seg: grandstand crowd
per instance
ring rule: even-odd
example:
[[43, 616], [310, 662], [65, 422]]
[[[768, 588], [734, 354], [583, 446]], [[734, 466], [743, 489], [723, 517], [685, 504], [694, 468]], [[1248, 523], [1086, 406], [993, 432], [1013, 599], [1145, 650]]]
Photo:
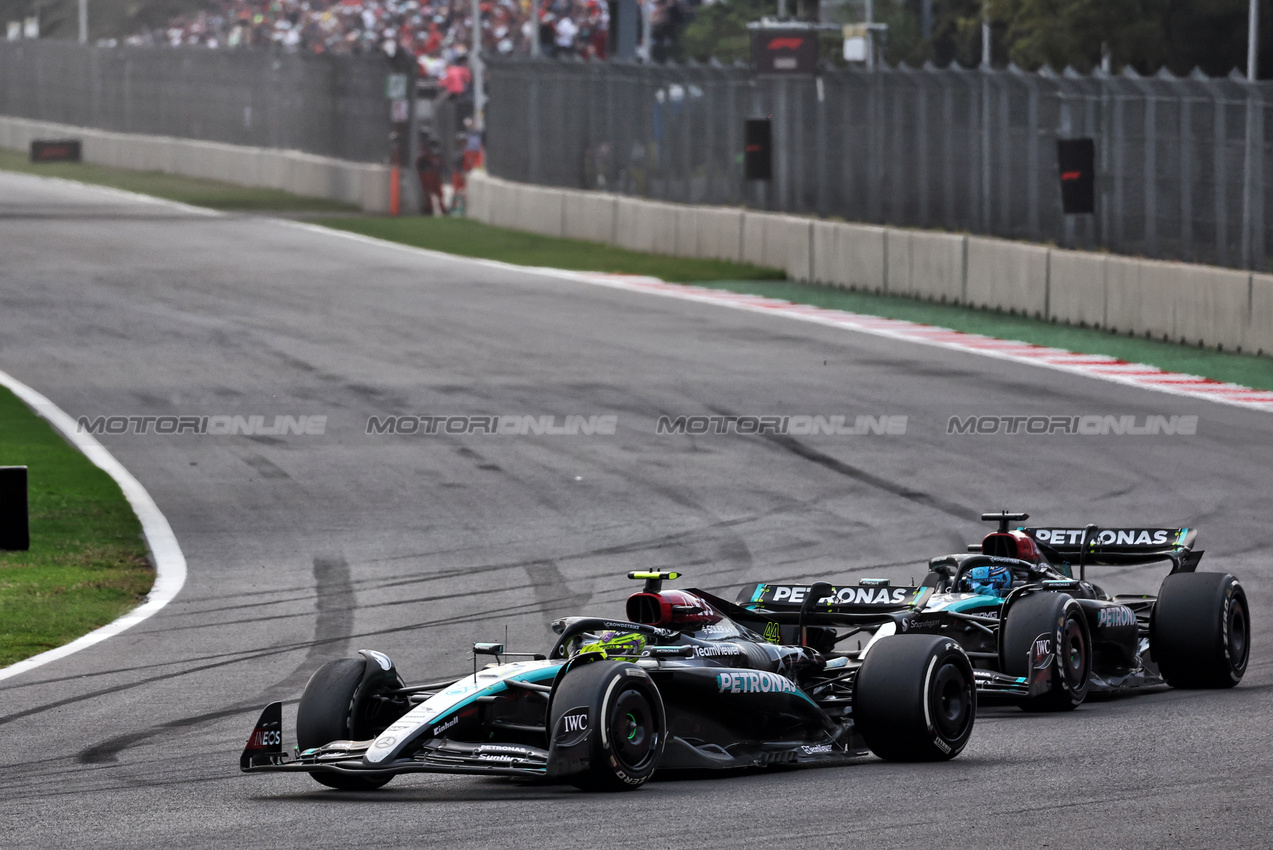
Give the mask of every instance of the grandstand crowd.
[[[401, 50], [416, 57], [422, 74], [445, 80], [448, 69], [462, 63], [471, 46], [472, 13], [470, 0], [215, 0], [207, 10], [173, 19], [165, 28], [138, 33], [124, 42], [131, 45], [201, 46], [211, 48], [266, 47], [321, 53], [368, 53], [380, 50], [392, 55]], [[544, 55], [605, 59], [610, 20], [606, 0], [480, 0], [483, 50], [501, 54], [530, 51], [536, 38]]]

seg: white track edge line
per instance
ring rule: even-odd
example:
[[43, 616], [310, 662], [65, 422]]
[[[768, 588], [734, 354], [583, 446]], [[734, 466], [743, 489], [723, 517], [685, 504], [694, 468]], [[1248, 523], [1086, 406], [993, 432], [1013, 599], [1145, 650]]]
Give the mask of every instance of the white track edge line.
[[113, 621], [66, 644], [15, 663], [0, 670], [0, 681], [7, 679], [92, 646], [135, 626], [159, 611], [179, 593], [186, 581], [187, 569], [185, 557], [167, 520], [146, 490], [118, 460], [90, 434], [78, 432], [76, 421], [40, 393], [0, 370], [0, 382], [42, 417], [48, 421], [93, 463], [107, 473], [117, 482], [140, 522], [156, 568], [155, 584], [141, 605]]
[[0, 176], [26, 178], [36, 181], [48, 181], [58, 185], [77, 188], [87, 188], [105, 195], [152, 205], [172, 208], [184, 212], [212, 218], [228, 217], [226, 212], [206, 207], [200, 207], [156, 196], [148, 195], [105, 185], [59, 177], [31, 174], [26, 172], [0, 171]]
[[[279, 219], [280, 223], [299, 229], [329, 234], [380, 247], [388, 246], [413, 254], [477, 264], [493, 268], [569, 280], [632, 292], [698, 302], [759, 314], [777, 316], [925, 346], [933, 347], [1051, 370], [1157, 393], [1206, 401], [1256, 412], [1273, 412], [1273, 403], [1251, 402], [1163, 385], [1149, 385], [1128, 377], [1089, 371], [1087, 367], [1048, 362], [1005, 352], [899, 332], [896, 328], [908, 325], [957, 334], [968, 339], [999, 340], [992, 337], [846, 311], [795, 304], [771, 298], [696, 287], [691, 284], [671, 284], [653, 277], [629, 276], [627, 280], [593, 273], [520, 265], [427, 249], [315, 224]], [[1083, 354], [1062, 349], [1052, 349], [1060, 354]], [[892, 327], [876, 327], [881, 322], [892, 323]], [[1036, 344], [1010, 340], [1001, 340], [1032, 346]], [[798, 309], [784, 310], [778, 305], [785, 305]], [[1178, 374], [1163, 371], [1163, 377]], [[682, 291], [662, 289], [673, 286]]]

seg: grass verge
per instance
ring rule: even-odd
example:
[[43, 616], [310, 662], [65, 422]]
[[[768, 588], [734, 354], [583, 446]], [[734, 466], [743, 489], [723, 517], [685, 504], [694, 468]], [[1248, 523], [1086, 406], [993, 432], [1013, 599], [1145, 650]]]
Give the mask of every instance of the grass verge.
[[647, 275], [674, 282], [700, 282], [724, 280], [782, 280], [785, 276], [782, 271], [726, 261], [679, 258], [631, 251], [586, 241], [548, 237], [493, 227], [473, 220], [448, 217], [416, 217], [400, 218], [366, 217], [345, 219], [337, 218], [321, 220], [322, 225], [400, 243], [464, 256], [496, 260], [519, 265], [548, 267], [572, 270]]
[[28, 474], [31, 550], [0, 553], [0, 667], [56, 647], [112, 621], [140, 603], [153, 584], [154, 577], [138, 521], [115, 481], [93, 464], [7, 390], [0, 387], [0, 465], [26, 465]]
[[242, 186], [216, 181], [155, 172], [141, 172], [86, 163], [31, 163], [26, 153], [0, 148], [0, 170], [61, 178], [115, 188], [203, 207], [226, 211], [259, 212], [318, 212], [322, 213], [356, 211], [357, 207], [333, 200], [295, 195], [275, 189]]

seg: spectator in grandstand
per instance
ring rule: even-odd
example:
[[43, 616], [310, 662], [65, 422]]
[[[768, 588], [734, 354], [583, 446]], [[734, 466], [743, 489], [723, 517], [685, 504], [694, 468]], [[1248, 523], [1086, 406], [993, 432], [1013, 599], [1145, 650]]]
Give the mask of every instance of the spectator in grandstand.
[[[284, 50], [323, 53], [369, 53], [381, 50], [391, 53], [403, 50], [416, 57], [422, 74], [441, 80], [471, 46], [472, 16], [471, 0], [211, 0], [206, 10], [173, 18], [165, 29], [139, 32], [125, 41], [131, 45], [202, 46], [212, 48], [273, 47]], [[609, 26], [608, 4], [599, 0], [480, 0], [479, 13], [483, 50], [501, 54], [529, 52], [533, 38], [539, 36], [544, 54], [569, 55], [604, 58]], [[676, 4], [684, 0], [663, 0]]]

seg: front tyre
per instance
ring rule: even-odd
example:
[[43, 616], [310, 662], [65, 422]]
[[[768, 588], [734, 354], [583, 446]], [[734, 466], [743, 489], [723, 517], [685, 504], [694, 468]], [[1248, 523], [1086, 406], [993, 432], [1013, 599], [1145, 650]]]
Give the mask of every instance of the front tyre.
[[[365, 707], [370, 701], [357, 699], [366, 668], [365, 659], [359, 658], [332, 661], [321, 666], [309, 680], [300, 700], [297, 717], [297, 740], [300, 750], [318, 747], [335, 740], [361, 740], [375, 733]], [[392, 775], [368, 776], [316, 772], [308, 774], [319, 784], [342, 790], [371, 790], [381, 787], [391, 779]]]
[[1027, 711], [1070, 711], [1084, 701], [1090, 685], [1092, 656], [1090, 634], [1081, 608], [1073, 598], [1065, 594], [1050, 592], [1031, 593], [1015, 602], [1008, 609], [1000, 634], [1000, 662], [1002, 672], [1010, 676], [1029, 678], [1034, 674], [1032, 662], [1035, 640], [1045, 634], [1051, 642], [1051, 688], [1046, 694], [1022, 701], [1020, 706]]
[[888, 761], [938, 761], [953, 758], [966, 746], [975, 721], [976, 699], [972, 666], [963, 650], [951, 639], [930, 635], [896, 635], [882, 639], [871, 648], [857, 675], [854, 695], [853, 714], [856, 729], [873, 753]]
[[632, 791], [647, 782], [658, 767], [666, 744], [666, 716], [660, 693], [644, 671], [630, 663], [597, 661], [569, 670], [553, 696], [549, 729], [575, 728], [587, 731], [587, 769], [567, 777], [571, 784], [584, 791]]
[[1168, 576], [1163, 583], [1151, 616], [1150, 631], [1150, 650], [1163, 678], [1169, 685], [1179, 688], [1228, 688], [1240, 682], [1245, 672], [1249, 656], [1249, 609], [1243, 588], [1234, 576], [1218, 573], [1177, 573]]

